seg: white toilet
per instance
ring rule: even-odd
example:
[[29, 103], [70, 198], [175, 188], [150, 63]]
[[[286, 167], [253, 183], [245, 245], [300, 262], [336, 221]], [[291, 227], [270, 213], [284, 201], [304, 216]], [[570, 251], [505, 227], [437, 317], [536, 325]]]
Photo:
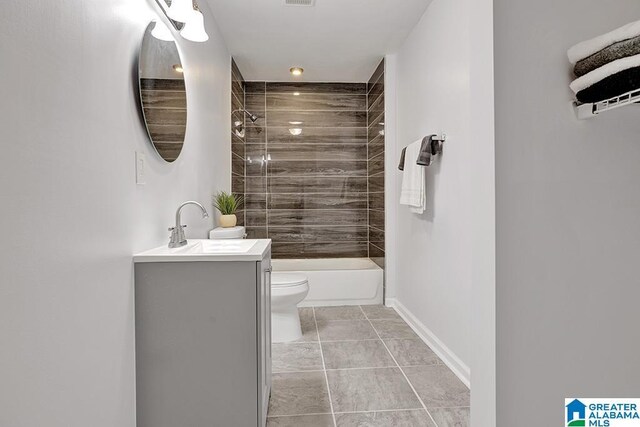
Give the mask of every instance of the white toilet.
[[294, 341], [302, 337], [301, 325], [297, 305], [304, 300], [309, 291], [309, 286], [307, 277], [303, 274], [295, 273], [290, 273], [272, 272], [271, 287], [272, 337], [272, 342], [289, 342]]
[[[308, 279], [304, 274], [292, 273], [273, 272], [271, 276], [271, 307], [272, 329], [272, 341], [277, 343], [294, 341], [302, 337], [302, 333], [299, 315], [297, 305], [304, 300], [309, 291]], [[218, 227], [210, 232], [210, 239], [243, 239], [246, 235], [244, 227], [240, 226], [229, 228], [224, 228]]]

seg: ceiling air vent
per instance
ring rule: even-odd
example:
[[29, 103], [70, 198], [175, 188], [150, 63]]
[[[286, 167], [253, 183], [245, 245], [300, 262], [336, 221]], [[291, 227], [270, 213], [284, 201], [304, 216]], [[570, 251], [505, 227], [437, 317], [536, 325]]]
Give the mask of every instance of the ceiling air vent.
[[314, 6], [315, 0], [284, 0], [284, 5], [287, 6]]

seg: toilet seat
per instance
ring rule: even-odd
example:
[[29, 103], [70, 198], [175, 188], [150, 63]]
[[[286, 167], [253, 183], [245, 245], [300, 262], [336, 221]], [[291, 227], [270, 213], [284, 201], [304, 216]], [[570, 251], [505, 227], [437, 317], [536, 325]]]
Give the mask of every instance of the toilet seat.
[[306, 284], [308, 281], [307, 277], [303, 274], [295, 273], [289, 273], [276, 272], [272, 273], [271, 282], [272, 287], [282, 288], [289, 287], [293, 287]]

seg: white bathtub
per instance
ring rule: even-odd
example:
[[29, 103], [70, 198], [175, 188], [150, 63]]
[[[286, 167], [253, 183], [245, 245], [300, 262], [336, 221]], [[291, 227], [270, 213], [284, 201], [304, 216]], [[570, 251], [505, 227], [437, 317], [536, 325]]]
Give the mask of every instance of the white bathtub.
[[307, 296], [299, 306], [322, 306], [383, 304], [383, 270], [368, 258], [328, 258], [326, 259], [276, 259], [272, 260], [273, 271], [304, 273], [308, 277], [310, 290]]

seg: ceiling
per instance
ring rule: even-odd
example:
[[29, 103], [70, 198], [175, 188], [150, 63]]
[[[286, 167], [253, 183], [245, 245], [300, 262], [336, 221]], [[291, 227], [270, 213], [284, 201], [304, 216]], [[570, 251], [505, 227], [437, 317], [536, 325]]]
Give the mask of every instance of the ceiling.
[[[246, 80], [289, 81], [327, 81], [366, 82], [385, 53], [392, 53], [404, 40], [423, 14], [431, 0], [317, 0], [313, 7], [285, 6], [283, 0], [205, 0], [209, 5], [230, 51]], [[305, 68], [304, 76], [295, 79], [290, 75], [289, 70], [293, 65]]]

